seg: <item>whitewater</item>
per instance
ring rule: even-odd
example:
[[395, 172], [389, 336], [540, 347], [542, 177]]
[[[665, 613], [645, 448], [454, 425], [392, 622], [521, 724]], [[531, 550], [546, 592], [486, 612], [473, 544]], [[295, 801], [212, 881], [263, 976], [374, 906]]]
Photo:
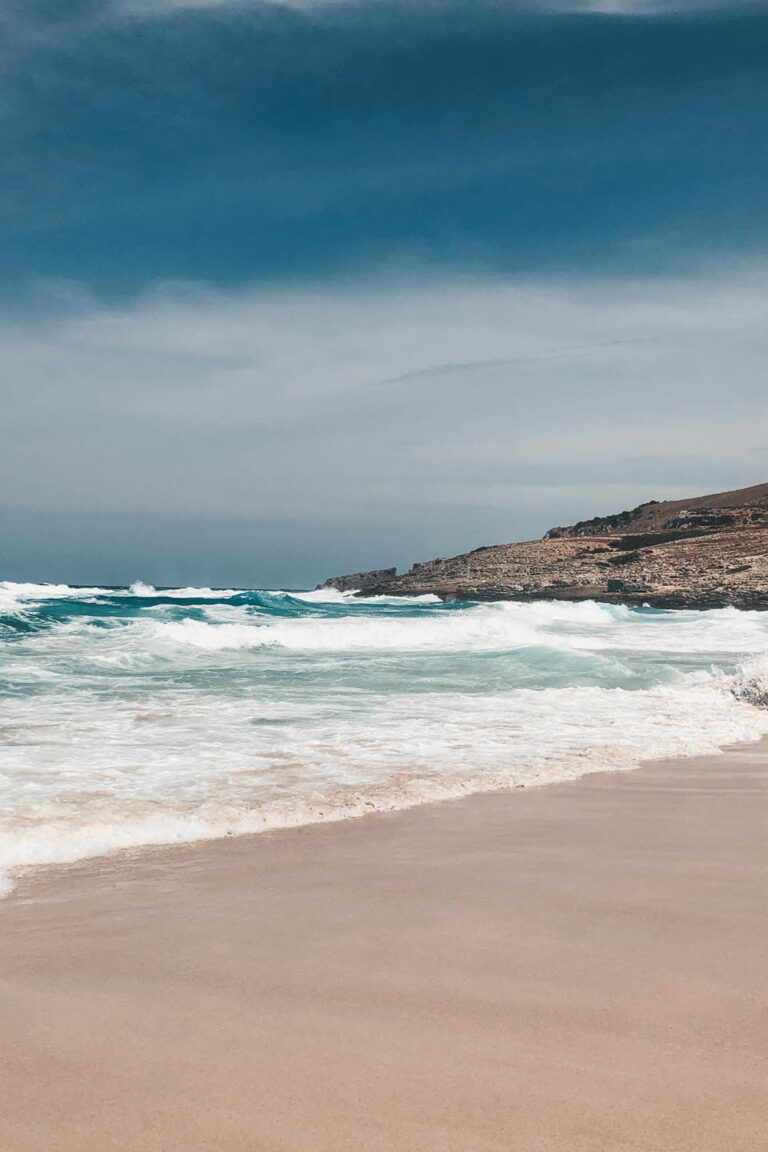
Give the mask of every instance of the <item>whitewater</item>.
[[178, 843], [357, 816], [480, 792], [551, 783], [600, 770], [629, 770], [645, 759], [709, 753], [768, 733], [768, 614], [727, 609], [705, 612], [661, 611], [593, 603], [443, 603], [433, 597], [364, 599], [341, 593], [243, 590], [69, 587], [0, 582], [0, 891], [8, 892], [19, 868], [72, 861], [124, 849]]

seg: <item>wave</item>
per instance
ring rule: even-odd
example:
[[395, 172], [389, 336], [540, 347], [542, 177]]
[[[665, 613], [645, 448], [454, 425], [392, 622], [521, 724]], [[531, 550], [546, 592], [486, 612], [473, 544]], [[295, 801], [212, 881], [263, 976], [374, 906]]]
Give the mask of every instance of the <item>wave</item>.
[[111, 595], [115, 590], [101, 587], [70, 586], [66, 584], [32, 583], [22, 583], [7, 581], [0, 581], [0, 592], [21, 600], [42, 601], [48, 599], [74, 599], [99, 595]]
[[353, 606], [367, 604], [375, 605], [442, 604], [440, 598], [432, 593], [409, 597], [380, 596], [364, 597], [352, 591], [343, 592], [335, 589], [318, 589], [309, 591], [276, 589], [259, 591], [232, 588], [216, 589], [208, 587], [159, 588], [136, 580], [127, 590], [131, 596], [142, 598], [223, 600], [241, 598], [267, 604], [274, 599], [280, 600], [284, 599], [307, 604]]
[[[36, 643], [58, 647], [78, 637], [84, 653], [99, 661], [119, 649], [122, 658], [143, 664], [155, 658], [184, 660], [183, 651], [204, 653], [269, 650], [324, 653], [416, 653], [507, 652], [529, 649], [546, 649], [563, 653], [665, 655], [672, 659], [758, 655], [768, 650], [768, 614], [743, 612], [732, 615], [726, 610], [696, 613], [644, 611], [589, 602], [578, 604], [505, 602], [457, 607], [422, 602], [391, 604], [388, 599], [366, 604], [356, 600], [349, 610], [334, 601], [296, 601], [295, 594], [250, 593], [206, 598], [197, 595], [201, 590], [184, 589], [181, 597], [151, 599], [128, 612], [114, 609], [106, 615], [76, 613], [37, 620], [48, 636]], [[16, 616], [27, 629], [33, 622], [27, 611]]]
[[667, 612], [585, 602], [446, 604], [432, 598], [355, 597], [346, 593], [190, 588], [163, 590], [138, 582], [130, 590], [5, 583], [0, 593], [15, 608], [0, 634], [0, 777], [4, 788], [0, 820], [0, 871], [77, 859], [145, 845], [181, 842], [362, 815], [476, 792], [548, 783], [594, 771], [633, 768], [643, 759], [704, 753], [768, 734], [768, 614], [731, 610]]
[[78, 601], [100, 599], [114, 600], [128, 597], [143, 599], [183, 600], [192, 599], [228, 599], [243, 595], [245, 589], [215, 589], [208, 587], [193, 587], [158, 589], [152, 585], [136, 580], [130, 587], [78, 586], [62, 584], [0, 581], [0, 614], [13, 612], [50, 601]]
[[577, 652], [635, 651], [693, 655], [762, 652], [768, 648], [768, 618], [760, 614], [742, 613], [736, 618], [720, 613], [641, 613], [593, 603], [564, 606], [557, 604], [524, 604], [507, 602], [467, 607], [421, 615], [303, 615], [278, 619], [243, 615], [239, 619], [154, 621], [151, 628], [151, 643], [185, 645], [207, 651], [272, 648], [324, 652], [506, 651], [541, 647]]
[[241, 589], [215, 589], [208, 587], [193, 587], [158, 589], [152, 585], [146, 584], [141, 581], [135, 581], [128, 589], [128, 593], [134, 597], [144, 599], [185, 600], [191, 599], [202, 600], [221, 600], [230, 599], [244, 594], [245, 590]]
[[[66, 786], [42, 811], [35, 805], [13, 826], [5, 824], [0, 849], [0, 890], [9, 891], [17, 870], [41, 864], [69, 863], [126, 849], [183, 843], [346, 819], [474, 794], [559, 782], [597, 771], [631, 770], [645, 760], [716, 753], [724, 746], [768, 735], [768, 711], [743, 700], [741, 684], [765, 683], [765, 668], [742, 667], [732, 678], [689, 673], [674, 686], [640, 691], [576, 687], [546, 691], [522, 690], [508, 697], [451, 697], [422, 699], [416, 716], [409, 696], [393, 697], [370, 711], [361, 730], [342, 715], [330, 729], [325, 719], [307, 737], [294, 734], [286, 748], [287, 729], [267, 730], [263, 779], [273, 781], [262, 799], [254, 794], [249, 764], [254, 750], [236, 742], [248, 732], [239, 703], [223, 708], [218, 700], [179, 703], [177, 712], [123, 712], [121, 719], [90, 704], [83, 718], [94, 737], [75, 750], [83, 781], [79, 809], [69, 813], [74, 800], [72, 773], [67, 774]], [[129, 721], [148, 733], [143, 771], [120, 778], [103, 755], [103, 724], [121, 723], [119, 748]], [[200, 720], [207, 707], [210, 711], [193, 752], [189, 750], [187, 721], [191, 715]], [[175, 750], [151, 728], [160, 724], [165, 732], [178, 728], [181, 743]], [[304, 785], [292, 795], [286, 787], [288, 768]], [[50, 769], [52, 745], [48, 744], [46, 757]]]
[[48, 584], [20, 583], [8, 581], [0, 581], [0, 615], [11, 615], [26, 610], [35, 605], [50, 600], [81, 600], [110, 594], [110, 590], [96, 587], [77, 587], [60, 584]]
[[735, 673], [726, 678], [726, 682], [734, 697], [756, 707], [763, 708], [768, 708], [768, 655], [764, 655], [745, 662], [739, 666]]
[[209, 651], [277, 647], [290, 650], [341, 652], [348, 651], [394, 651], [490, 649], [531, 646], [539, 642], [538, 632], [522, 623], [487, 611], [439, 617], [407, 618], [353, 617], [331, 618], [306, 617], [267, 623], [210, 623], [191, 619], [153, 623], [153, 639], [187, 645]]
[[350, 605], [372, 604], [374, 605], [389, 604], [393, 605], [428, 604], [440, 605], [444, 602], [436, 595], [428, 593], [411, 596], [389, 596], [385, 595], [371, 596], [362, 596], [356, 591], [342, 591], [331, 588], [321, 588], [310, 591], [302, 592], [275, 591], [270, 594], [278, 596], [289, 596], [294, 599], [308, 603], [324, 603]]

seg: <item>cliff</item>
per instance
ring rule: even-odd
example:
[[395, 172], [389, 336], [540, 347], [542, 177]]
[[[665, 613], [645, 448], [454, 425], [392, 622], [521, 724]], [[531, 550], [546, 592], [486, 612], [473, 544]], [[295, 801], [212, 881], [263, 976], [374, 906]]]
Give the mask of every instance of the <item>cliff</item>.
[[414, 595], [432, 593], [444, 599], [490, 600], [499, 599], [551, 599], [600, 601], [674, 608], [711, 608], [731, 605], [743, 609], [768, 609], [768, 483], [751, 488], [678, 501], [650, 502], [632, 510], [550, 530], [541, 540], [491, 546], [453, 557], [417, 563], [404, 575], [388, 574], [384, 580], [368, 579], [365, 594]]

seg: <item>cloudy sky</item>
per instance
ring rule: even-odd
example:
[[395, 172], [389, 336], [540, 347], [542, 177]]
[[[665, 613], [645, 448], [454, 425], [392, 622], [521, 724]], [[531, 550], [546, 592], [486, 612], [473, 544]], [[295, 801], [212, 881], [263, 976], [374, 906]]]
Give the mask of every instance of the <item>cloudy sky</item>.
[[292, 4], [238, 0], [5, 0], [0, 45], [0, 560], [0, 579], [306, 586], [333, 572], [416, 560], [543, 532], [549, 525], [658, 499], [768, 480], [768, 3], [595, 0], [304, 0]]

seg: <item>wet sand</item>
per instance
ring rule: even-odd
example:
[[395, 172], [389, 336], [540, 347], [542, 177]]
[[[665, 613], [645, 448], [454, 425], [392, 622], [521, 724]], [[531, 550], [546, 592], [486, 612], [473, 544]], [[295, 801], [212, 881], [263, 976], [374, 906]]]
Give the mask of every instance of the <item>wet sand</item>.
[[394, 1152], [749, 1152], [768, 1147], [768, 749], [764, 743], [714, 758], [649, 765], [634, 773], [590, 776], [575, 783], [480, 797], [348, 822], [92, 862], [29, 876], [0, 907], [0, 1147], [3, 1152], [283, 1152]]

